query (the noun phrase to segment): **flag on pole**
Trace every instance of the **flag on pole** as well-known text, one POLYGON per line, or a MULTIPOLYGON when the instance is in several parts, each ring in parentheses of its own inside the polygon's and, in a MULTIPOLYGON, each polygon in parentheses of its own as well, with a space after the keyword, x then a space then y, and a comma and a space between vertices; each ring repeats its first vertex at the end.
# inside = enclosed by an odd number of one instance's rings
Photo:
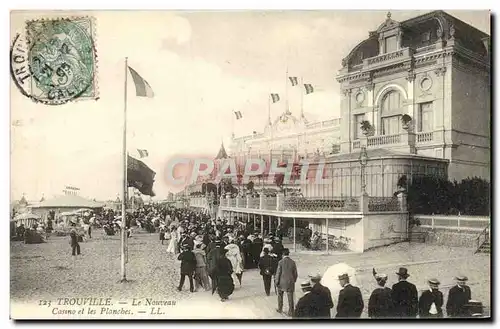
POLYGON ((147 150, 143 149, 137 149, 138 153, 139 153, 139 157, 142 158, 147 157, 149 155, 147 150))
POLYGON ((127 181, 128 187, 133 187, 140 191, 143 195, 156 196, 152 189, 156 173, 145 164, 141 161, 134 158, 128 155, 127 168, 127 181))
POLYGON ((140 97, 144 97, 153 98, 154 94, 154 93, 152 89, 146 80, 139 75, 136 71, 129 66, 128 66, 136 88, 136 96, 140 97))
POLYGON ((289 78, 291 82, 292 86, 294 86, 298 85, 298 78, 296 77, 289 77, 289 78))
POLYGON ((306 94, 309 94, 314 92, 314 88, 313 88, 312 84, 304 84, 305 90, 306 90, 306 94))
POLYGON ((242 118, 242 114, 241 111, 233 111, 236 117, 236 120, 238 120, 242 118))
POLYGON ((270 95, 273 103, 275 103, 279 101, 280 99, 279 94, 275 93, 271 93, 270 95))

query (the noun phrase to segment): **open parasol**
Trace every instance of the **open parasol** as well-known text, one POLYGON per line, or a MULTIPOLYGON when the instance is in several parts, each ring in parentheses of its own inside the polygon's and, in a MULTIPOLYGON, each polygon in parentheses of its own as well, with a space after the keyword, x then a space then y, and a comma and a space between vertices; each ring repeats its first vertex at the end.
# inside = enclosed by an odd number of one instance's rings
POLYGON ((338 277, 345 273, 349 275, 350 283, 355 286, 357 285, 356 270, 352 267, 347 264, 343 263, 338 263, 328 268, 323 275, 321 280, 321 284, 329 288, 333 299, 334 305, 337 305, 338 301, 338 296, 339 292, 342 288, 339 281, 338 277))

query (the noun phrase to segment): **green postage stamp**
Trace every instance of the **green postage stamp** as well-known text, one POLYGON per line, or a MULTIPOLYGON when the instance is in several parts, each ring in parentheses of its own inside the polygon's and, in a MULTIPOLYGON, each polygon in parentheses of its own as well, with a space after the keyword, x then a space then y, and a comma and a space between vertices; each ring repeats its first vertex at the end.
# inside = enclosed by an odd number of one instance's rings
POLYGON ((75 17, 46 20, 33 20, 27 22, 27 37, 28 63, 31 76, 30 95, 34 100, 48 104, 55 105, 79 99, 97 99, 96 74, 96 51, 93 37, 95 25, 92 17, 75 17))

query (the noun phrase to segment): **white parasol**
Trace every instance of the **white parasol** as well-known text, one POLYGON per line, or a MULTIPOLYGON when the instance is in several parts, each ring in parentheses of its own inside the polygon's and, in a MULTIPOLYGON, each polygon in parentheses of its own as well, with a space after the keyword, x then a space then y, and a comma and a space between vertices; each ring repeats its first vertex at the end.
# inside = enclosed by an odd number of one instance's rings
POLYGON ((321 284, 329 288, 331 293, 334 304, 337 305, 338 301, 338 296, 339 292, 342 288, 339 281, 338 277, 343 274, 347 273, 349 276, 350 282, 353 286, 357 286, 356 269, 344 263, 338 263, 328 268, 323 275, 321 280, 321 284))

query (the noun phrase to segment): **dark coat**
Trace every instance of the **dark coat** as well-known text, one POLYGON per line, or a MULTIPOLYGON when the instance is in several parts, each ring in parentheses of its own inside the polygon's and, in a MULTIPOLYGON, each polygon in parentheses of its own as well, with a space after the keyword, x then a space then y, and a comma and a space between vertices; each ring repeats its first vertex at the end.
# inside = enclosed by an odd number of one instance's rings
POLYGON ((464 306, 471 298, 471 290, 469 286, 463 286, 463 288, 457 286, 453 286, 449 291, 448 298, 446 306, 446 312, 448 317, 466 317, 469 315, 467 311, 464 306))
POLYGON ((295 288, 295 283, 297 280, 298 275, 297 270, 296 263, 292 259, 288 257, 284 257, 283 259, 278 262, 278 264, 275 276, 275 280, 276 286, 279 290, 287 292, 294 292, 295 288))
POLYGON ((392 298, 392 292, 390 288, 384 287, 385 288, 380 287, 375 289, 372 293, 369 299, 368 308, 368 316, 371 318, 388 318, 395 317, 394 312, 394 308, 392 298))
POLYGON ((179 260, 181 260, 181 274, 186 274, 190 275, 191 274, 195 271, 196 267, 196 259, 194 253, 191 251, 184 251, 179 254, 178 259, 179 260))
POLYGON ((392 286, 392 298, 394 305, 394 313, 395 317, 400 317, 404 318, 411 317, 416 317, 418 313, 418 293, 415 285, 406 281, 400 281, 392 286))
POLYGON ((258 266, 260 270, 260 275, 266 275, 266 269, 269 270, 269 275, 274 275, 276 271, 277 265, 277 260, 273 257, 268 254, 261 257, 258 266))
POLYGON ((364 304, 360 289, 349 284, 340 290, 338 300, 337 311, 336 318, 358 318, 361 316, 364 306, 364 304))
POLYGON ((422 294, 419 300, 419 314, 420 318, 443 318, 443 312, 442 308, 443 304, 443 294, 439 290, 435 290, 431 291, 426 289, 422 294), (437 314, 431 314, 429 313, 431 306, 434 302, 435 306, 436 304, 437 314))
POLYGON ((207 269, 209 274, 213 274, 216 268, 217 262, 222 255, 222 249, 219 247, 215 247, 208 252, 207 257, 207 269))
POLYGON ((293 318, 316 318, 318 317, 316 305, 316 298, 318 297, 309 292, 300 298, 297 303, 294 309, 293 318))
POLYGON ((317 312, 316 317, 320 318, 324 318, 331 319, 331 314, 330 309, 334 307, 333 301, 331 295, 330 289, 318 283, 313 286, 311 293, 315 298, 315 305, 317 312))
POLYGON ((217 282, 217 289, 218 293, 221 298, 227 298, 233 293, 234 289, 234 283, 231 276, 233 272, 232 264, 227 258, 223 256, 217 260, 217 264, 215 270, 215 274, 217 282))
POLYGON ((194 240, 192 238, 188 237, 185 238, 180 240, 179 242, 179 246, 181 247, 185 244, 189 245, 189 246, 191 249, 191 251, 194 247, 194 240))

